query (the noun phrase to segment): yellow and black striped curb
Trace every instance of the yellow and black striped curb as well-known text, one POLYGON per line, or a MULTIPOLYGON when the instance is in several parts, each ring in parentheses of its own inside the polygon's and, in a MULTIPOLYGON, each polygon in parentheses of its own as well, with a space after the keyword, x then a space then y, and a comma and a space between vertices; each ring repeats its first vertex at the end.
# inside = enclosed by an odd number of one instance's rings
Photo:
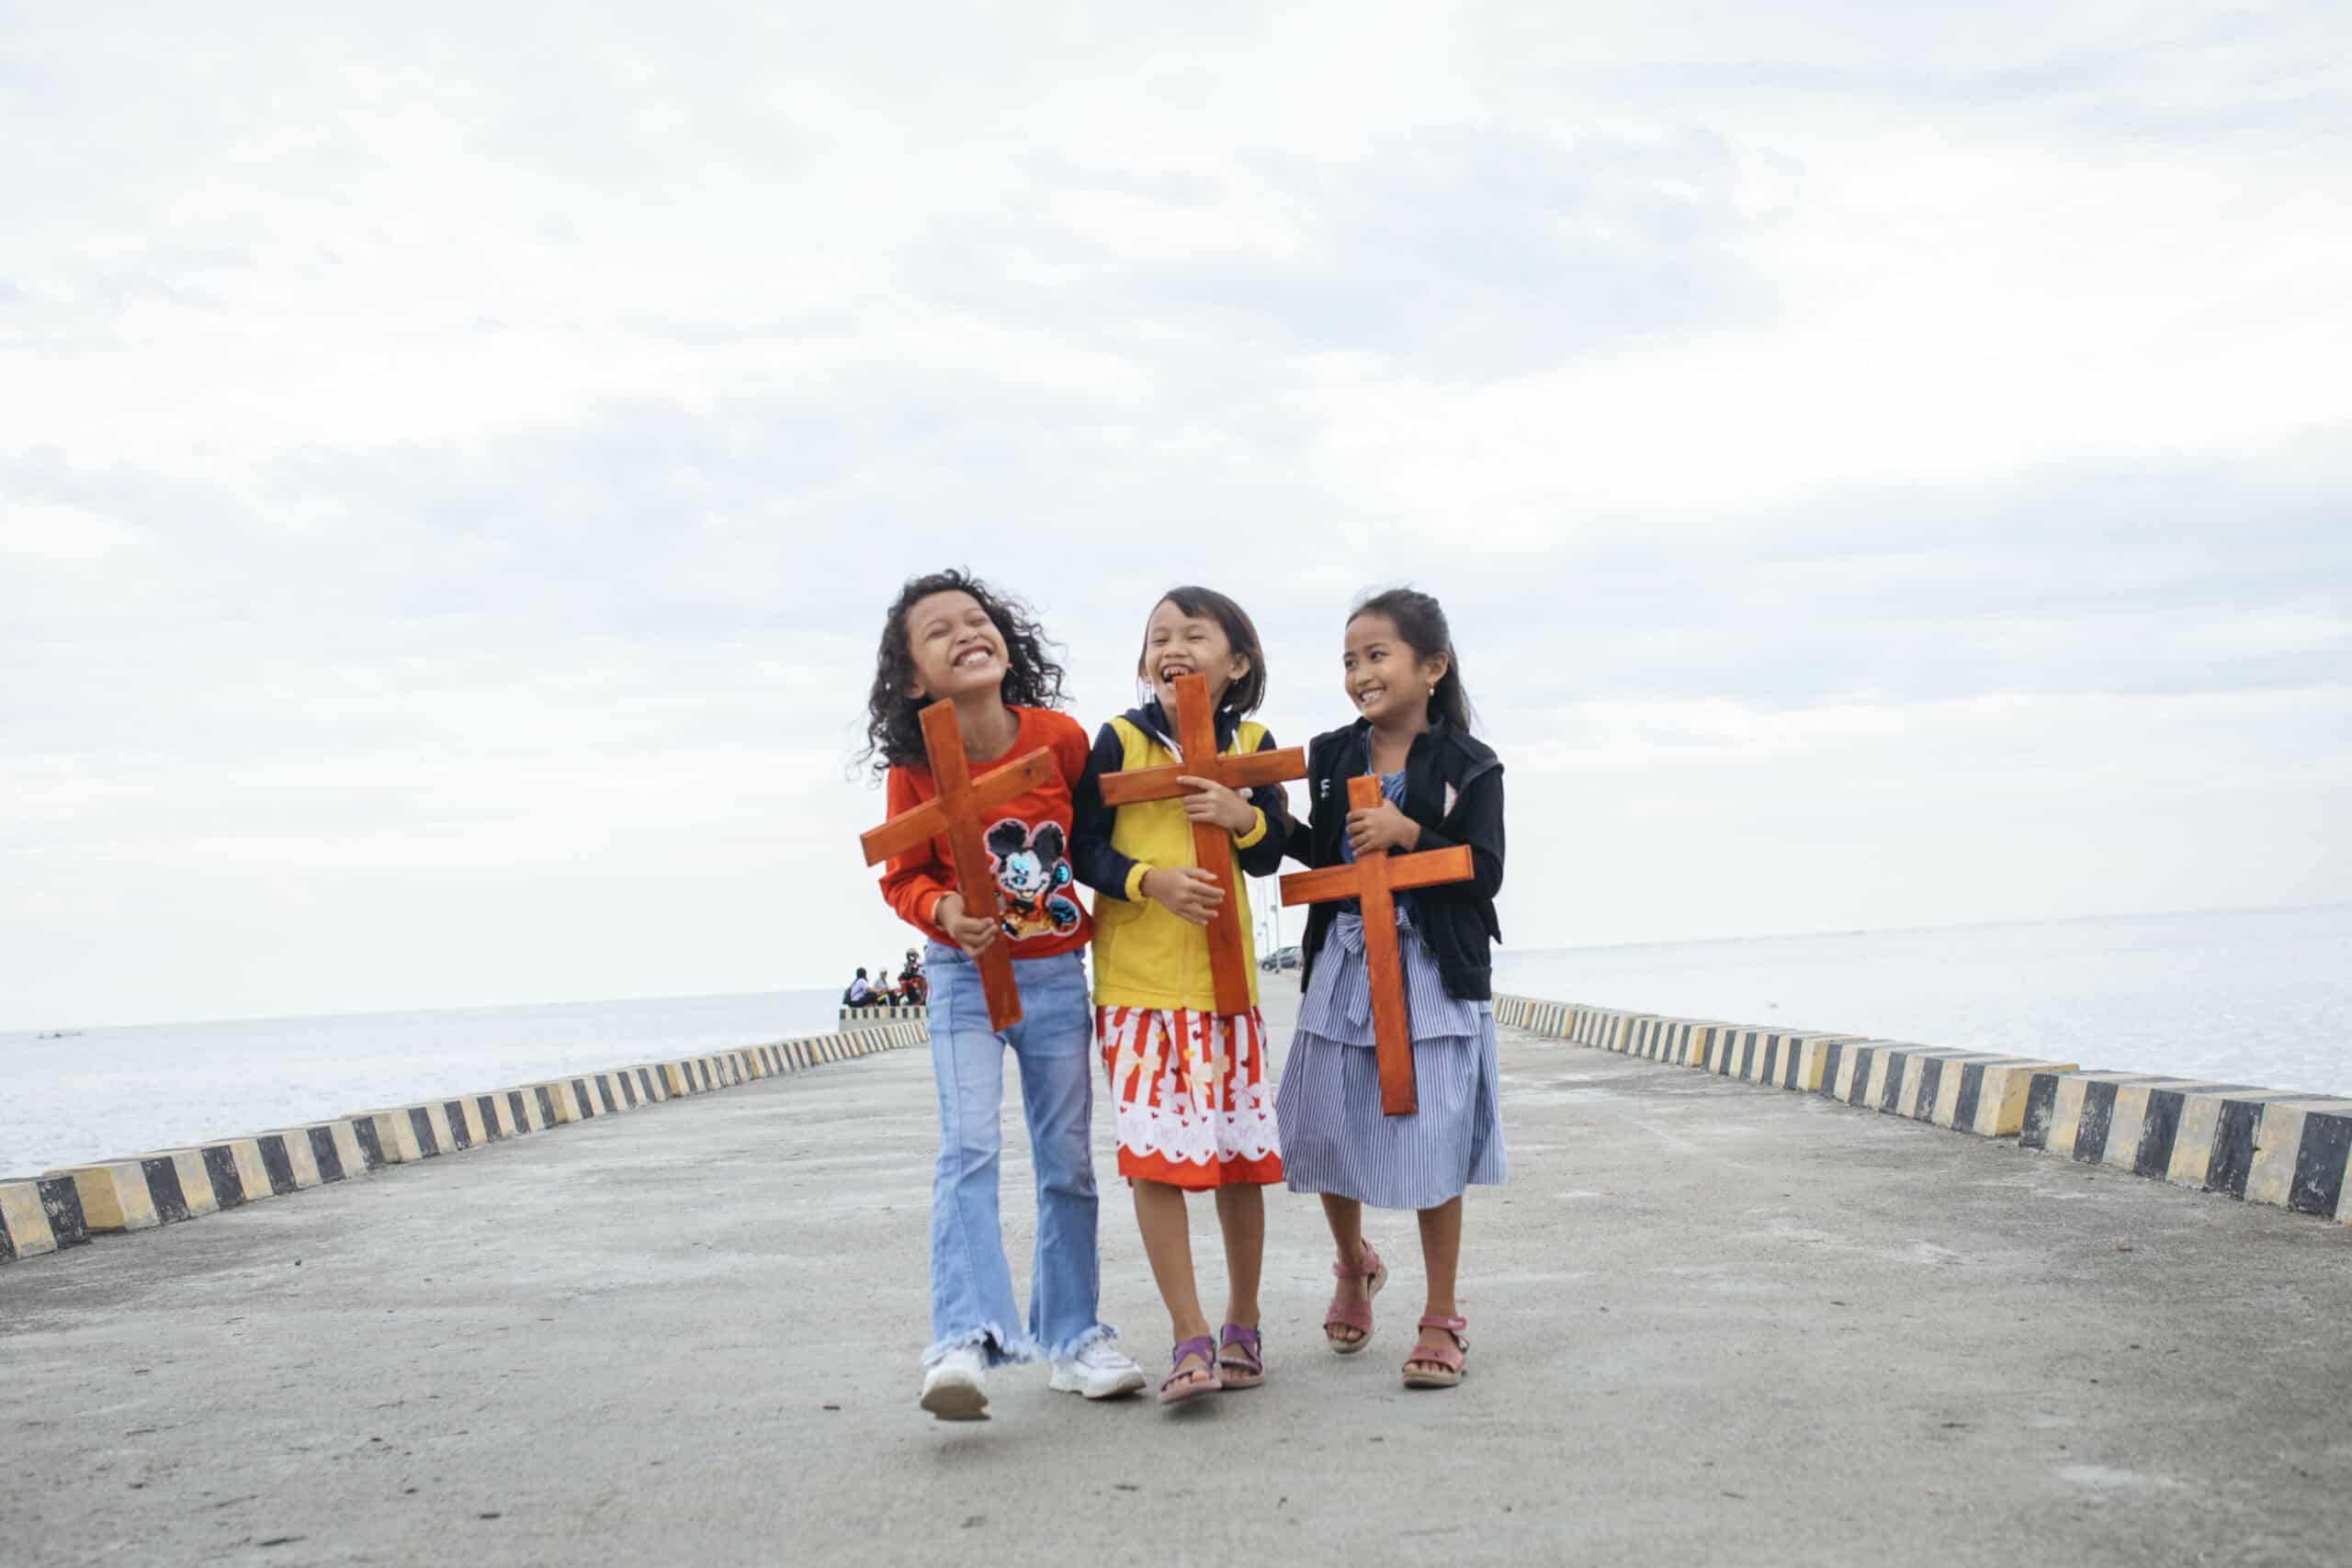
POLYGON ((145 1230, 350 1179, 390 1166, 437 1157, 508 1139, 928 1041, 927 1021, 916 1021, 557 1078, 476 1094, 361 1111, 301 1126, 55 1169, 29 1180, 0 1180, 0 1263, 86 1244, 96 1235, 145 1230))
POLYGON ((1841 1102, 1991 1138, 2018 1137, 2022 1146, 2352 1224, 2352 1100, 2139 1074, 2082 1071, 2079 1063, 1805 1031, 1758 1027, 1501 995, 1492 1003, 1498 1022, 1578 1044, 1760 1084, 1819 1094, 1841 1102))
POLYGON ((2021 1142, 2027 1146, 2159 1179, 2352 1224, 2352 1100, 2223 1083, 2117 1072, 2078 1073, 2036 1072, 2028 1089, 2021 1142))
POLYGON ((90 1237, 75 1184, 62 1177, 42 1179, 0 1182, 0 1262, 13 1261, 17 1258, 41 1255, 86 1243, 90 1237))
POLYGON ((912 1021, 927 1021, 927 1004, 895 1004, 890 1005, 855 1007, 844 1005, 839 1009, 839 1021, 843 1029, 866 1029, 880 1023, 912 1021))

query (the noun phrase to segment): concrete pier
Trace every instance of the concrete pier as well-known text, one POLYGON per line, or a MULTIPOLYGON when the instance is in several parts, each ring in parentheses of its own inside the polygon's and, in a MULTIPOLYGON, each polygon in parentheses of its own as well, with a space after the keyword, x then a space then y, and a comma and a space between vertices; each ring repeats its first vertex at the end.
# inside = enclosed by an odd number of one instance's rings
MULTIPOLYGON (((927 1337, 926 1209, 934 1127, 927 1053, 904 1049, 409 1168, 0 1271, 0 1562, 1090 1562, 2342 1563, 2352 1551, 2352 1230, 1833 1102, 1505 1032, 1510 1186, 1472 1192, 1462 1296, 1472 1326, 1471 1381, 1453 1393, 1408 1393, 1396 1380, 1421 1282, 1410 1217, 1374 1215, 1371 1232, 1395 1268, 1371 1350, 1343 1361, 1322 1348, 1329 1244, 1312 1198, 1272 1197, 1265 1297, 1269 1385, 1167 1412, 1142 1399, 1096 1405, 1046 1392, 1042 1368, 998 1373, 989 1423, 942 1426, 916 1411, 914 1354, 927 1337)), ((1102 1146, 1103 1310, 1158 1379, 1169 1339, 1107 1145, 1102 1146)), ((1016 1278, 1025 1280, 1032 1203, 1016 1097, 1008 1092, 1004 1213, 1016 1278)), ((1213 1218, 1196 1205, 1204 1300, 1222 1297, 1213 1218)))

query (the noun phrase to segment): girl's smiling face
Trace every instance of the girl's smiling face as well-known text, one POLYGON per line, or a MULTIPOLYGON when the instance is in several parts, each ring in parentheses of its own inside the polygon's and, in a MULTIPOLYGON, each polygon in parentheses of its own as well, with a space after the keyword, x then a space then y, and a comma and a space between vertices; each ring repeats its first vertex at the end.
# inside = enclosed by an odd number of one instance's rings
POLYGON ((1443 652, 1425 658, 1403 640, 1394 621, 1385 615, 1367 612, 1351 620, 1346 626, 1343 655, 1344 690, 1361 714, 1376 725, 1426 716, 1430 694, 1446 671, 1449 661, 1443 652))
POLYGON ((1176 711, 1175 679, 1196 672, 1206 678, 1212 710, 1221 702, 1228 687, 1250 672, 1249 657, 1236 652, 1223 626, 1214 616, 1187 615, 1173 599, 1164 599, 1154 608, 1147 626, 1139 675, 1149 682, 1170 723, 1176 711))
POLYGON ((985 608, 970 594, 957 590, 926 595, 910 607, 905 623, 909 651, 914 671, 910 695, 919 699, 951 698, 1000 688, 1009 669, 1003 635, 985 608))

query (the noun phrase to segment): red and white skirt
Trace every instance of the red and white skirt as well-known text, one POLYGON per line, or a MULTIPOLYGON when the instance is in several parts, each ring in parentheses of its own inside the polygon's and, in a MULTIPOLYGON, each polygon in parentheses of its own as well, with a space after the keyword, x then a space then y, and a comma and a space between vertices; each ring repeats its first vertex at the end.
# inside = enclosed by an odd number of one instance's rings
POLYGON ((1097 1029, 1115 1113, 1119 1175, 1193 1190, 1283 1181, 1272 1092, 1265 1069, 1266 1032, 1260 1011, 1226 1015, 1186 1010, 1118 1006, 1098 1008, 1097 1029))

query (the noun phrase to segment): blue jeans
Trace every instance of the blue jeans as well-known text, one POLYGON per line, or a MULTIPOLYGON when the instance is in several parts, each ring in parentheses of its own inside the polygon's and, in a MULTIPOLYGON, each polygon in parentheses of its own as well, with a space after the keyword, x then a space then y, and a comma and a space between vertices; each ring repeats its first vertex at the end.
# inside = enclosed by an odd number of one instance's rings
POLYGON ((928 948, 929 1020, 941 1131, 933 1194, 931 1259, 933 1342, 922 1358, 930 1366, 951 1349, 977 1345, 988 1365, 1065 1356, 1113 1333, 1098 1321, 1097 1194, 1091 1162, 1092 1010, 1080 954, 1013 962, 1024 1016, 1002 1035, 990 1031, 978 967, 962 950, 933 943, 928 948), (1008 1045, 1016 1056, 1036 1185, 1037 1218, 1028 1319, 1023 1330, 998 1219, 1003 1051, 1008 1045))

